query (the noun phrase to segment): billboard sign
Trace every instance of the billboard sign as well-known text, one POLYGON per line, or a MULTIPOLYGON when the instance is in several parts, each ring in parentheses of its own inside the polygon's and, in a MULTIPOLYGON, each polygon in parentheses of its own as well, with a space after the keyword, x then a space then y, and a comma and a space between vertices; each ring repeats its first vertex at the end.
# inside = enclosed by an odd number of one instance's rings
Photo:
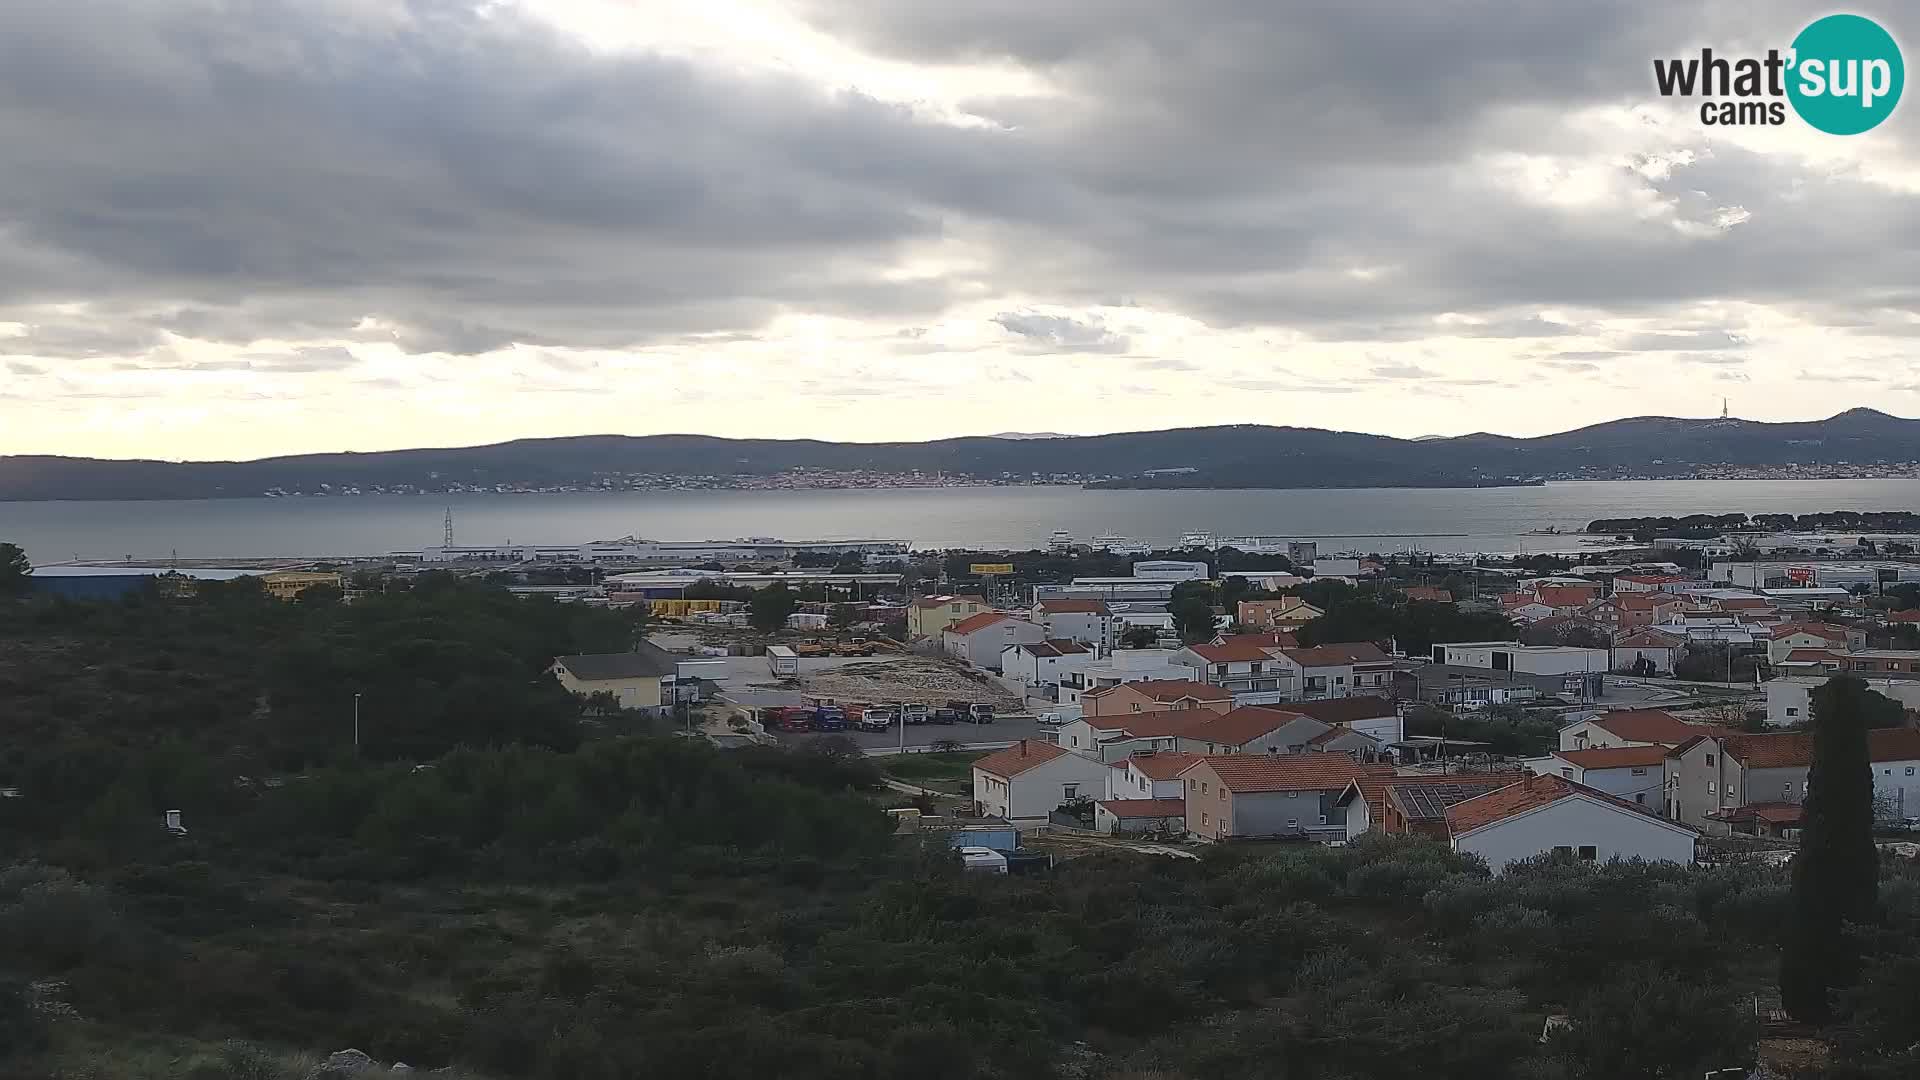
POLYGON ((1015 568, 1012 563, 975 563, 970 565, 970 573, 977 575, 1000 575, 1011 574, 1015 568))

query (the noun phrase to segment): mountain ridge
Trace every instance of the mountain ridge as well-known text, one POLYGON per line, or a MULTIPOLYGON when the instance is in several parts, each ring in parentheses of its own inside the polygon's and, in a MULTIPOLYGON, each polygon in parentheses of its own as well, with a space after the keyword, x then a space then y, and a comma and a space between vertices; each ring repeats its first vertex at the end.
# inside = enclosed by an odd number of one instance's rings
POLYGON ((914 472, 1005 483, 1062 477, 1090 479, 1096 487, 1459 487, 1525 483, 1540 477, 1617 478, 1684 474, 1687 467, 1864 464, 1920 461, 1920 422, 1861 407, 1820 420, 1783 422, 1643 416, 1618 419, 1542 436, 1520 437, 1486 433, 1414 439, 1312 428, 1243 424, 1039 438, 981 435, 918 442, 846 443, 812 439, 734 439, 692 434, 555 436, 473 446, 286 455, 243 461, 175 461, 31 455, 0 456, 0 501, 71 499, 192 499, 345 489, 420 490, 650 486, 679 477, 721 478, 766 477, 798 469, 899 475, 914 472))

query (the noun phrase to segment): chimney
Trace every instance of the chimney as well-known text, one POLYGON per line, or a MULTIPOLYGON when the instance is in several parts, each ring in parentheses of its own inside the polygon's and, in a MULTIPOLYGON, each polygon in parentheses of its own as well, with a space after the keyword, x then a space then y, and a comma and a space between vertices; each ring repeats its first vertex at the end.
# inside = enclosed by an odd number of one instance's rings
POLYGON ((1020 754, 1023 758, 1028 756, 1028 748, 1026 739, 1022 739, 1019 744, 1020 748, 1020 754))

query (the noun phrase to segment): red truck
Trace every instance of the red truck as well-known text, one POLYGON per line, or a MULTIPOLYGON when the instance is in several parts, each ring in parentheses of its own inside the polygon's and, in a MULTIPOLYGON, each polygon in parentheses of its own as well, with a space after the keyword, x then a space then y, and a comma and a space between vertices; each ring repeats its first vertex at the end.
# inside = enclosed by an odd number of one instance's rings
POLYGON ((807 732, 813 729, 812 721, 816 710, 810 707, 781 706, 764 709, 762 715, 763 725, 782 732, 807 732))

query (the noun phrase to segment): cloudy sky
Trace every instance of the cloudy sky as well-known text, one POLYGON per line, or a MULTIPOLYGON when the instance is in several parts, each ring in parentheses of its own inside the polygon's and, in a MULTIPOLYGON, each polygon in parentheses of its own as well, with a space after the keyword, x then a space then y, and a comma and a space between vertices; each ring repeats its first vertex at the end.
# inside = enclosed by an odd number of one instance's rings
MULTIPOLYGON (((879 440, 1018 430, 1083 433, 1237 421, 1395 433, 1547 433, 1625 414, 1712 415, 1799 420, 1862 404, 1920 416, 1920 101, 1862 137, 1829 137, 1802 126, 1713 129, 1653 93, 1652 58, 1784 48, 1822 4, 1669 2, 1125 0, 15 0, 0 12, 0 452, 196 458, 473 443, 536 435, 677 432, 879 440)), ((1864 6, 1905 42, 1920 42, 1920 15, 1864 6)))

